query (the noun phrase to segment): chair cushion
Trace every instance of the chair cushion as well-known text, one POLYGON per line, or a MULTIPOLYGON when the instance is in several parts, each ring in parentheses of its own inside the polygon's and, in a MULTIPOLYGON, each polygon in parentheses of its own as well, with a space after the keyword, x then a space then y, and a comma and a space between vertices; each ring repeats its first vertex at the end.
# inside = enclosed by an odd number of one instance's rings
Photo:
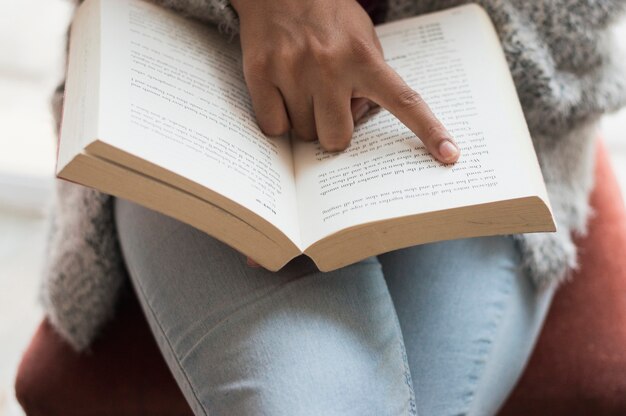
POLYGON ((167 367, 153 338, 136 298, 128 296, 119 307, 118 314, 88 353, 78 354, 65 343, 53 329, 47 319, 42 322, 23 357, 19 368, 15 387, 18 400, 28 416, 135 416, 139 415, 170 416, 194 416, 167 367))
POLYGON ((599 143, 596 164, 596 185, 591 197, 591 203, 597 213, 589 225, 589 234, 576 242, 579 249, 581 267, 571 280, 562 286, 556 294, 541 334, 525 371, 501 412, 500 416, 555 415, 626 415, 626 214, 618 183, 611 169, 607 152, 603 144, 599 143))
MULTIPOLYGON (((518 385, 501 412, 500 416, 537 415, 626 415, 626 254, 626 212, 604 148, 600 145, 597 158, 596 185, 592 198, 592 204, 598 215, 590 222, 590 234, 579 242, 582 266, 573 279, 558 291, 529 364, 518 385)), ((169 415, 193 415, 164 363, 135 298, 126 299, 119 310, 118 315, 88 354, 76 354, 55 334, 47 320, 41 324, 22 360, 16 382, 17 397, 28 416, 169 415)))

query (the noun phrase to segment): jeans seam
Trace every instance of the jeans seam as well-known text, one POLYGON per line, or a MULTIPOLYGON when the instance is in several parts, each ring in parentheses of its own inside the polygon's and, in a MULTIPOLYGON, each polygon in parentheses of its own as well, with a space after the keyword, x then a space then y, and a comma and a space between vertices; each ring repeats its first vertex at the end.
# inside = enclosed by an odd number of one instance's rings
MULTIPOLYGON (((183 377, 188 391, 192 393, 193 397, 205 416, 209 416, 209 413, 199 398, 190 380, 188 375, 179 361, 169 340, 165 334, 164 330, 157 318, 157 316, 149 301, 145 292, 140 282, 139 282, 134 279, 130 279, 141 294, 144 299, 140 302, 147 307, 144 309, 144 313, 149 312, 152 318, 152 322, 158 327, 159 331, 158 336, 163 340, 167 347, 167 352, 176 364, 178 371, 183 377)), ((127 268, 131 268, 127 263, 127 268)), ((172 367, 169 371, 173 371, 172 367)))
POLYGON ((397 330, 399 334, 399 338, 398 343, 403 364, 404 376, 404 382, 408 389, 409 393, 409 416, 417 416, 417 408, 415 395, 409 366, 401 328, 397 316, 394 316, 394 323, 397 330))
POLYGON ((473 365, 467 375, 472 384, 463 395, 465 398, 464 409, 454 415, 459 416, 465 416, 469 414, 472 408, 476 391, 480 384, 480 379, 486 365, 487 359, 493 348, 493 341, 506 310, 507 300, 511 294, 512 281, 506 279, 502 288, 503 295, 507 295, 502 299, 492 302, 489 306, 496 308, 496 312, 487 326, 487 330, 474 340, 474 344, 478 344, 478 356, 473 361, 473 365))

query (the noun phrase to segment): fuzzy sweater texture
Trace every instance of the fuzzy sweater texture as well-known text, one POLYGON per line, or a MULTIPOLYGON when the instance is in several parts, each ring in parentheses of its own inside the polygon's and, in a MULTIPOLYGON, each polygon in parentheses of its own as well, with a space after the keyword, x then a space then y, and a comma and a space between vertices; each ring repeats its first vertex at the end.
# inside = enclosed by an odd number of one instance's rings
MULTIPOLYGON (((626 0, 478 0, 491 17, 502 43, 524 111, 546 183, 558 228, 558 232, 515 235, 528 274, 540 288, 563 281, 577 265, 576 248, 571 238, 575 234, 584 234, 590 211, 588 199, 593 183, 593 140, 598 120, 603 113, 617 109, 626 103, 626 80, 611 43, 609 26, 625 8, 626 0)), ((77 350, 85 350, 114 315, 116 303, 124 289, 127 276, 117 239, 112 207, 112 197, 72 183, 58 181, 55 205, 51 218, 49 247, 42 285, 41 298, 48 318, 59 333, 77 350)), ((153 2, 213 25, 237 41, 238 17, 227 0, 153 0, 153 2)), ((467 3, 461 0, 387 0, 387 21, 394 20, 467 3)), ((53 97, 53 109, 58 117, 62 108, 62 86, 53 97)))

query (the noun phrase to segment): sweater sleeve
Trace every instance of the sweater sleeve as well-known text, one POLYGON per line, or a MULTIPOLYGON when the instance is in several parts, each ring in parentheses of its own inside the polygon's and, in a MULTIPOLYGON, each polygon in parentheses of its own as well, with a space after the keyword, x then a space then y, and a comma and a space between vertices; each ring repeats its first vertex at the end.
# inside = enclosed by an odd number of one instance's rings
POLYGON ((239 32, 239 20, 236 12, 231 5, 229 0, 151 0, 151 2, 176 11, 188 17, 194 18, 205 22, 217 25, 220 31, 227 34, 234 35, 239 32))
MULTIPOLYGON (((185 16, 216 25, 222 33, 236 35, 239 31, 239 22, 237 14, 229 0, 148 0, 150 2, 175 11, 185 16)), ((80 4, 84 0, 75 0, 75 4, 80 4)))

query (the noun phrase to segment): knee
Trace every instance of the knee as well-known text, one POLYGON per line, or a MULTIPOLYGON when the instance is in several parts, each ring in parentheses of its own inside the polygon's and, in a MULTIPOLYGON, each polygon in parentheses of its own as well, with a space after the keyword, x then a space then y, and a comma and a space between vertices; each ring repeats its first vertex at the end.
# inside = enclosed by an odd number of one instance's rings
POLYGON ((211 386, 202 389, 208 413, 225 414, 319 415, 323 414, 362 415, 366 414, 387 415, 410 415, 415 406, 411 381, 402 338, 390 298, 386 295, 382 303, 377 291, 361 287, 363 294, 344 298, 333 278, 318 274, 288 283, 294 287, 280 294, 280 299, 269 296, 255 303, 239 309, 210 330, 210 336, 205 336, 181 360, 195 386, 211 386), (307 279, 320 279, 325 282, 307 282, 307 279))
POLYGON ((372 414, 384 416, 414 415, 415 405, 408 369, 402 361, 400 347, 395 340, 378 350, 363 348, 354 341, 326 335, 315 340, 297 331, 291 333, 289 339, 281 338, 280 342, 268 348, 262 348, 260 344, 243 353, 240 348, 218 358, 220 368, 211 372, 217 376, 206 384, 211 386, 204 399, 209 413, 248 415, 268 414, 275 415, 314 415, 337 414, 352 416, 372 414))

